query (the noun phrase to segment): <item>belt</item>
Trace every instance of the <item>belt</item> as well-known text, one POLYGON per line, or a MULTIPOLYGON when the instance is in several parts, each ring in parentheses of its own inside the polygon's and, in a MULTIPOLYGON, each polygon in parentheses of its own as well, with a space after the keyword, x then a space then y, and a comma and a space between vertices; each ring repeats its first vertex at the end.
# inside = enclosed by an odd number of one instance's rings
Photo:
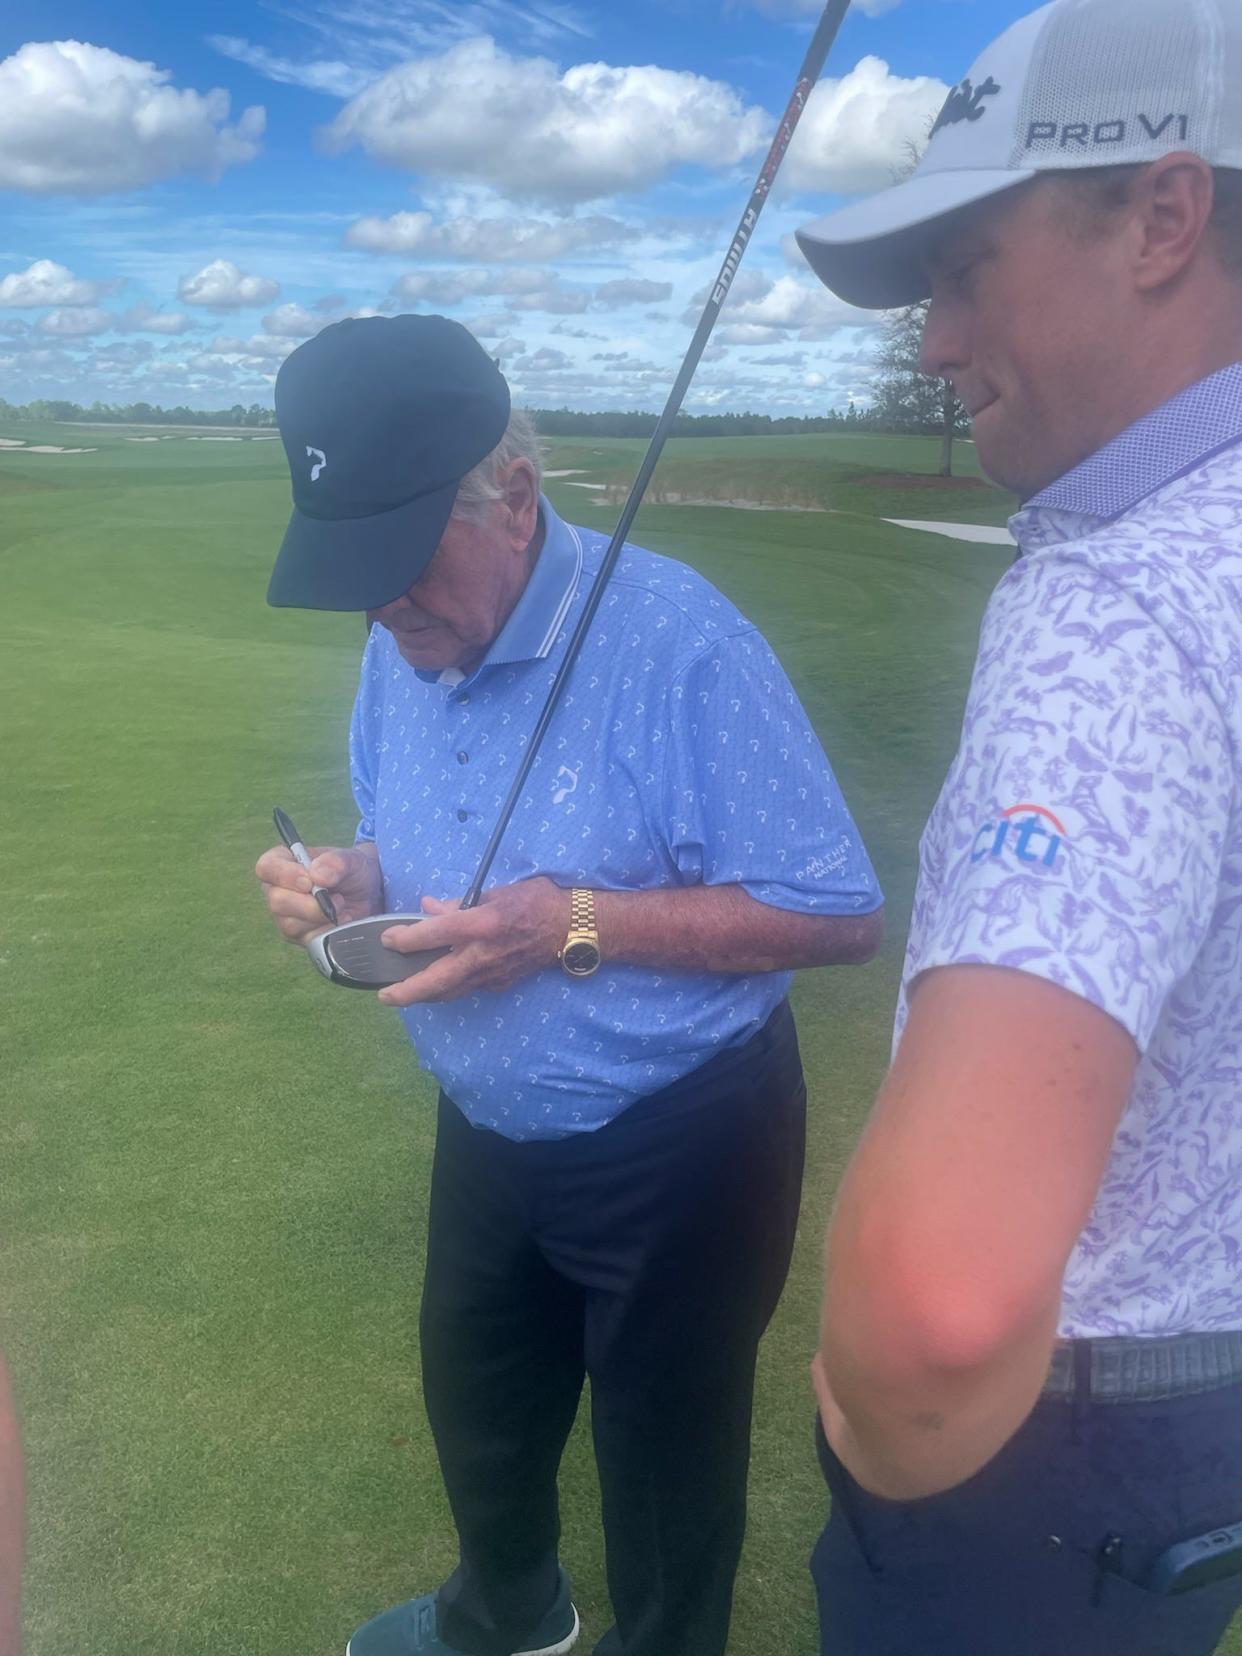
POLYGON ((1146 1338, 1109 1338, 1064 1342, 1057 1346, 1042 1396, 1047 1399, 1111 1402, 1151 1402, 1214 1391, 1242 1381, 1242 1330, 1146 1338))

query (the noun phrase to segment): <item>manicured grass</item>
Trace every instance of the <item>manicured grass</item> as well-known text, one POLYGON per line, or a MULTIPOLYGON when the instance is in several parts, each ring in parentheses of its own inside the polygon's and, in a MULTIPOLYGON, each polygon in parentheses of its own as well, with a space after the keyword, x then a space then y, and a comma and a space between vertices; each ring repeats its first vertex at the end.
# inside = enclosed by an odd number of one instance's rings
MULTIPOLYGON (((29 440, 100 446, 93 456, 0 455, 0 682, 6 774, 0 825, 8 873, 0 943, 0 1047, 5 1065, 0 1131, 0 1340, 10 1352, 25 1427, 30 1473, 29 1647, 39 1656, 332 1656, 363 1617, 442 1578, 454 1562, 452 1531, 421 1406, 416 1324, 432 1131, 433 1086, 417 1071, 397 1022, 370 998, 331 992, 271 930, 250 873, 279 801, 312 839, 331 843, 353 834, 343 749, 363 630, 358 617, 268 611, 262 597, 289 498, 278 444, 126 443, 122 433, 56 426, 29 440)), ((884 1067, 919 832, 955 743, 980 614, 1006 555, 891 528, 872 517, 653 506, 640 519, 641 539, 704 570, 754 618, 777 647, 829 750, 889 893, 890 937, 882 960, 865 969, 803 976, 796 997, 812 1100, 812 1131, 800 1249, 761 1363, 749 1538, 736 1601, 735 1656, 813 1656, 816 1624, 805 1560, 826 1508, 811 1449, 806 1361, 815 1341, 821 1235, 830 1199, 884 1067)), ((578 1429, 564 1469, 565 1552, 590 1636, 607 1624, 602 1547, 588 1438, 578 1429)), ((610 513, 586 491, 551 484, 558 507, 602 528, 610 513)))
MULTIPOLYGON (((955 443, 952 478, 938 478, 939 445, 924 439, 865 434, 748 438, 677 438, 669 444, 647 496, 653 502, 758 503, 788 509, 828 510, 902 519, 935 519, 972 523, 1003 523, 1016 507, 1015 500, 982 479, 972 443, 955 443)), ((556 439, 549 464, 555 469, 581 469, 575 483, 606 483, 606 502, 623 500, 646 445, 641 440, 556 439)))

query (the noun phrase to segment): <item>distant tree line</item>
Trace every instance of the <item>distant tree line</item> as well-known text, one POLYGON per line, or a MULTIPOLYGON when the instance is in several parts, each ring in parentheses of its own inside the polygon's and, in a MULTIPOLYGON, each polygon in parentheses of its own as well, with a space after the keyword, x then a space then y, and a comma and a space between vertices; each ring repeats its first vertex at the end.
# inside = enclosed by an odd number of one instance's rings
POLYGON ((169 410, 142 401, 127 405, 109 404, 98 401, 87 407, 62 399, 37 399, 25 405, 12 405, 0 397, 0 418, 37 421, 137 424, 275 427, 274 410, 255 404, 245 407, 237 403, 229 409, 210 411, 186 408, 183 404, 169 410))
MULTIPOLYGON (((895 327, 883 361, 875 406, 859 409, 852 402, 844 412, 835 409, 820 415, 803 417, 747 413, 680 414, 674 422, 673 434, 707 437, 806 434, 856 431, 937 434, 944 430, 944 383, 921 376, 912 360, 911 331, 908 324, 900 331, 895 327)), ((111 424, 273 428, 276 422, 273 409, 256 404, 217 410, 190 409, 182 405, 169 409, 143 402, 122 405, 97 401, 86 407, 64 399, 38 399, 24 405, 12 405, 0 397, 0 419, 111 424)), ((649 438, 654 432, 659 415, 650 411, 584 411, 562 408, 531 410, 540 431, 546 437, 580 436, 649 438)), ((964 412, 954 403, 953 430, 964 429, 964 412)))
MULTIPOLYGON (((852 403, 845 413, 834 410, 823 415, 802 417, 750 413, 694 415, 678 414, 673 426, 673 434, 705 437, 804 434, 850 430, 884 430, 872 409, 858 410, 852 403)), ((563 408, 554 410, 536 409, 530 410, 542 435, 549 437, 585 435, 603 437, 651 437, 660 416, 650 412, 587 412, 563 408)))

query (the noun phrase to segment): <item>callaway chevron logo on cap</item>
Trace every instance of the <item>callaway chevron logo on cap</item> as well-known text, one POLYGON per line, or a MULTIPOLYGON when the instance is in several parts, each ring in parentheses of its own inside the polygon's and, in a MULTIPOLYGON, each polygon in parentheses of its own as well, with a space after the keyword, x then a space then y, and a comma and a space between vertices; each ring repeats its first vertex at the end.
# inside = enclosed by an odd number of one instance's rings
POLYGON ((1220 167, 1242 169, 1242 0, 1054 0, 1012 26, 986 49, 945 101, 917 170, 904 184, 845 208, 797 232, 797 240, 813 269, 834 292, 857 306, 879 309, 911 304, 929 296, 922 258, 945 216, 1050 171, 1145 163, 1185 149, 1220 167))

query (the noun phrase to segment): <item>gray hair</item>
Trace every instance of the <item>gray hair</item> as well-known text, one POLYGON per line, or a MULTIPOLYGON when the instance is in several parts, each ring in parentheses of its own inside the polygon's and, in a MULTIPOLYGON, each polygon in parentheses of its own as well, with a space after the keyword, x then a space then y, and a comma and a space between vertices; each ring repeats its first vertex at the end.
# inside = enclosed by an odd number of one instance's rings
POLYGON ((543 449, 533 419, 527 412, 515 408, 511 412, 507 429, 501 443, 462 479, 452 513, 453 517, 477 522, 484 518, 489 506, 505 496, 498 481, 502 472, 516 460, 527 459, 534 469, 537 488, 541 484, 543 471, 543 449))

